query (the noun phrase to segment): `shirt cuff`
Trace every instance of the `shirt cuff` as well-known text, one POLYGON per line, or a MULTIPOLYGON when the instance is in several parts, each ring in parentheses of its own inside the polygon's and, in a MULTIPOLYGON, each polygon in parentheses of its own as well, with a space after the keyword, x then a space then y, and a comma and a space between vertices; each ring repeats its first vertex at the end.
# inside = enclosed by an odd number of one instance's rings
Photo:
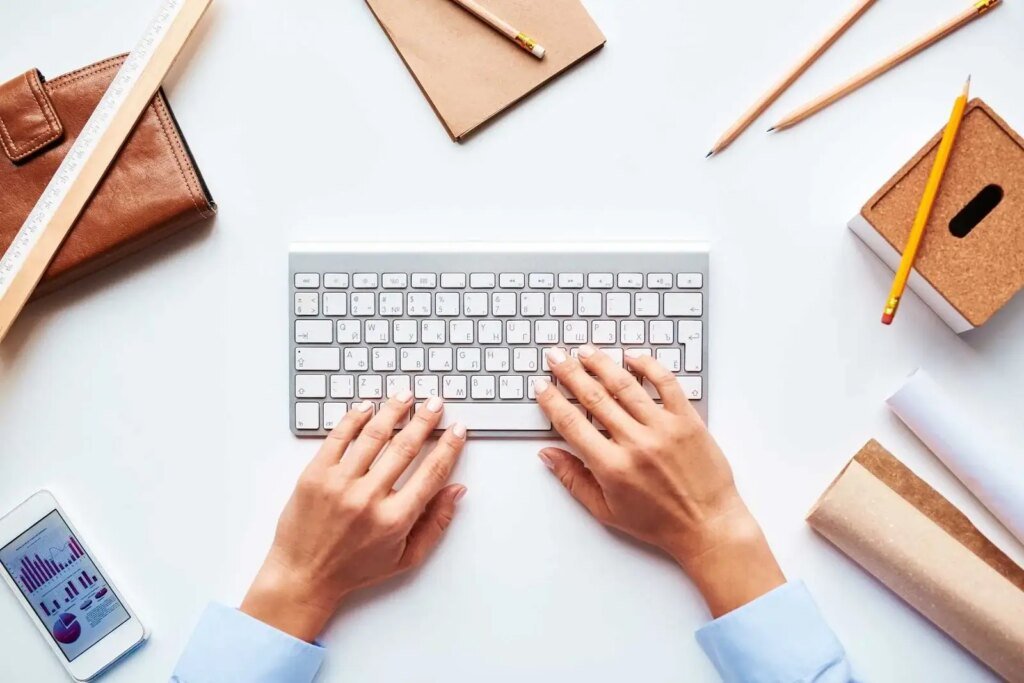
POLYGON ((217 604, 210 604, 201 617, 176 667, 171 681, 175 683, 217 683, 225 681, 245 681, 249 683, 311 683, 323 662, 324 651, 321 647, 299 640, 237 610, 217 604))
POLYGON ((711 622, 697 631, 696 639, 726 683, 754 683, 810 681, 817 683, 845 683, 853 679, 843 647, 825 621, 803 582, 790 582, 711 622))

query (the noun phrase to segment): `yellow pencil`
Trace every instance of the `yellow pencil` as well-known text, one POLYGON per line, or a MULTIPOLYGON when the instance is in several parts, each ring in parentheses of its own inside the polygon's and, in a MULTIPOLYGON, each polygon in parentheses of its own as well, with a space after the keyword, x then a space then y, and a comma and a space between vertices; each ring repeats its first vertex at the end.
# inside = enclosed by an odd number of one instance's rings
POLYGON ((962 93, 956 100, 948 123, 944 131, 932 169, 913 225, 882 316, 882 323, 888 325, 892 323, 912 269, 915 258, 943 178, 967 104, 971 78, 969 76, 962 93))

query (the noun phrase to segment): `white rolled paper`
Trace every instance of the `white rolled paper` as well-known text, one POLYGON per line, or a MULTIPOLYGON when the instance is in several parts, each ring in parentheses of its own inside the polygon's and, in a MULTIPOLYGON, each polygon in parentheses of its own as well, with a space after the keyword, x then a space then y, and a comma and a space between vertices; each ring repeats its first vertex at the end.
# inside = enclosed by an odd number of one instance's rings
POLYGON ((887 400, 889 407, 973 494, 1018 540, 1024 543, 1024 454, 999 443, 989 430, 968 414, 924 370, 917 370, 896 393, 887 400))

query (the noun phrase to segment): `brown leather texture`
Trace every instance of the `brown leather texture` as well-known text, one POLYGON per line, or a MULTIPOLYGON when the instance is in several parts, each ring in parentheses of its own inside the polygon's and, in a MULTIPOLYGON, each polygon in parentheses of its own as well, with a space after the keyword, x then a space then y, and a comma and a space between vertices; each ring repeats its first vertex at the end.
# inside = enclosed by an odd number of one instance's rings
MULTIPOLYGON (((176 232, 198 224, 216 214, 215 205, 170 110, 162 90, 151 102, 54 258, 35 292, 37 296, 72 282, 176 232)), ((115 76, 125 56, 121 55, 45 82, 35 69, 0 85, 0 145, 5 155, 0 158, 0 254, 7 249, 115 76)))

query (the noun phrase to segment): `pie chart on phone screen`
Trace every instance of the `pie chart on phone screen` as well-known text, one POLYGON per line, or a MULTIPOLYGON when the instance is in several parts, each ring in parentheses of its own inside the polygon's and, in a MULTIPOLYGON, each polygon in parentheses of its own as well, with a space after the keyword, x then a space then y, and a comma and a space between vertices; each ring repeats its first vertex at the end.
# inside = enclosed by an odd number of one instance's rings
POLYGON ((80 624, 76 616, 68 613, 62 613, 54 623, 52 632, 55 639, 62 644, 69 644, 73 643, 80 637, 82 629, 80 624))

